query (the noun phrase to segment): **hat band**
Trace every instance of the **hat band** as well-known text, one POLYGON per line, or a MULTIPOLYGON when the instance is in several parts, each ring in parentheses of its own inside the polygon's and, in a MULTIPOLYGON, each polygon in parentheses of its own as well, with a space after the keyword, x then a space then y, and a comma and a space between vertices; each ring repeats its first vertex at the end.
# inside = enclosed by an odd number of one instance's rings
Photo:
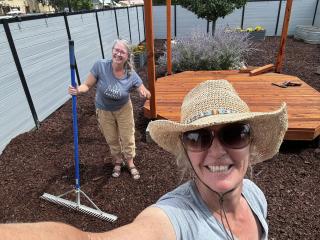
POLYGON ((186 120, 185 123, 188 124, 201 118, 213 115, 228 114, 233 113, 237 113, 237 111, 230 109, 221 108, 219 109, 210 110, 203 112, 199 113, 186 120))

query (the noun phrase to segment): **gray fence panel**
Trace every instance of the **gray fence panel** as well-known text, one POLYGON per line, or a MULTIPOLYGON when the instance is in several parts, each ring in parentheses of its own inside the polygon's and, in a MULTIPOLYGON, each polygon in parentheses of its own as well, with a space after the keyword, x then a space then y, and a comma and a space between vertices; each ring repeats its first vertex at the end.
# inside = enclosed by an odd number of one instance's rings
POLYGON ((35 125, 27 100, 18 74, 11 52, 4 29, 2 23, 0 26, 0 93, 0 155, 4 149, 11 139, 24 132, 30 130, 35 127, 35 125))
POLYGON ((176 9, 177 15, 176 17, 177 21, 177 25, 176 23, 177 31, 177 37, 184 37, 190 35, 190 32, 194 31, 207 32, 207 20, 199 18, 193 13, 180 6, 177 6, 177 11, 176 9))
POLYGON ((69 65, 68 40, 63 17, 53 17, 53 18, 33 20, 13 23, 9 24, 13 38, 21 64, 27 83, 39 120, 42 121, 58 108, 70 98, 66 90, 69 83, 69 65))
POLYGON ((117 17, 119 33, 119 38, 128 40, 129 41, 130 41, 130 37, 129 28, 128 22, 127 9, 117 9, 117 17))
MULTIPOLYGON (((167 38, 166 34, 167 29, 167 25, 166 18, 167 18, 166 13, 166 6, 154 6, 153 9, 154 12, 153 17, 154 34, 155 39, 165 39, 167 38)), ((173 39, 174 37, 174 6, 172 6, 171 9, 171 35, 173 39)))
POLYGON ((74 41, 75 45, 74 50, 75 48, 75 53, 77 65, 81 81, 84 82, 89 72, 93 65, 97 60, 102 58, 102 55, 100 45, 98 30, 97 26, 95 13, 87 13, 83 14, 68 16, 68 20, 70 31, 71 37, 74 41))
MULTIPOLYGON (((258 1, 256 2, 248 2, 245 7, 244 22, 244 28, 250 27, 254 27, 258 25, 263 26, 266 30, 266 36, 273 36, 275 32, 279 6, 279 1, 258 1)), ((294 0, 292 8, 289 26, 288 35, 293 35, 295 30, 296 25, 311 25, 313 18, 317 0, 294 0)), ((207 31, 207 21, 204 19, 200 19, 193 13, 180 6, 177 6, 177 37, 185 36, 189 34, 191 30, 197 29, 200 31, 207 31)), ((154 24, 155 38, 166 39, 166 19, 165 6, 153 6, 154 18, 154 24)), ((223 27, 228 26, 232 28, 241 26, 242 9, 236 9, 235 11, 224 18, 220 18, 217 20, 216 27, 223 27)), ((286 1, 282 1, 282 3, 278 26, 277 35, 281 35, 286 5, 286 1)), ((315 21, 316 26, 320 26, 320 6, 318 6, 318 12, 315 21)), ((212 23, 209 24, 209 32, 211 32, 212 23)), ((173 17, 171 22, 174 23, 173 17)))
MULTIPOLYGON (((223 18, 219 18, 216 23, 216 28, 227 27, 234 28, 241 27, 242 9, 242 8, 234 10, 231 14, 230 14, 226 16, 223 18)), ((210 28, 210 32, 212 32, 211 30, 210 28)))
POLYGON ((145 33, 144 20, 143 15, 144 17, 144 8, 142 7, 138 7, 139 24, 140 30, 140 40, 143 41, 145 40, 145 33))
POLYGON ((245 7, 244 23, 243 28, 252 27, 254 27, 258 25, 264 27, 266 30, 266 34, 267 36, 272 35, 270 36, 274 35, 275 30, 276 26, 277 17, 279 4, 279 1, 267 1, 263 2, 248 2, 245 7))
POLYGON ((136 10, 135 8, 130 8, 128 9, 129 11, 130 24, 132 40, 132 44, 136 45, 139 44, 139 38, 138 23, 137 19, 136 10))
POLYGON ((291 15, 292 17, 290 19, 288 34, 293 35, 295 31, 296 26, 299 25, 312 25, 312 22, 314 14, 316 4, 316 0, 302 0, 304 1, 298 0, 294 0, 293 3, 291 15))
POLYGON ((114 11, 104 11, 98 13, 100 30, 104 52, 105 58, 107 59, 111 59, 111 50, 114 40, 117 39, 117 33, 115 19, 114 11))

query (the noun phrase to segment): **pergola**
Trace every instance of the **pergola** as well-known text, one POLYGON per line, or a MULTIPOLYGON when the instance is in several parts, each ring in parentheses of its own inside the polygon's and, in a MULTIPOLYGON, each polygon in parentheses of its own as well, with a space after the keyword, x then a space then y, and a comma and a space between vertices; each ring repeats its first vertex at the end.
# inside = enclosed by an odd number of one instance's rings
POLYGON ((293 0, 287 0, 280 45, 275 66, 271 64, 246 72, 236 70, 214 71, 188 71, 172 75, 171 56, 171 0, 167 0, 167 76, 161 78, 156 81, 155 72, 154 43, 154 38, 152 8, 152 0, 145 0, 145 7, 146 42, 148 55, 148 80, 149 86, 152 96, 150 100, 145 103, 144 108, 144 115, 151 119, 162 118, 176 121, 180 121, 180 110, 181 104, 186 93, 196 85, 201 82, 210 79, 226 79, 232 83, 241 97, 246 101, 252 111, 268 111, 277 109, 282 102, 286 102, 288 107, 289 128, 284 139, 293 140, 312 140, 320 135, 320 93, 298 78, 290 75, 280 74, 282 68, 285 52, 285 48, 292 5, 293 0), (281 83, 284 81, 292 81, 301 83, 301 87, 297 88, 279 88, 272 85, 272 83, 281 83), (269 72, 274 66, 275 72, 269 72))

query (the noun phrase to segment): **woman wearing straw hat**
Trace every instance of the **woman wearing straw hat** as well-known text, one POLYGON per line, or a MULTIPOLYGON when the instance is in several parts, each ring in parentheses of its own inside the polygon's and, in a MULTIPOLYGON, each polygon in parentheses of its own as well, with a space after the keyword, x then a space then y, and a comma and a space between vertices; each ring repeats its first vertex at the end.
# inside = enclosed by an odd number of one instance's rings
POLYGON ((95 102, 99 128, 103 134, 110 148, 111 154, 115 160, 115 164, 112 175, 114 177, 119 177, 121 172, 121 167, 125 164, 124 159, 134 180, 140 179, 140 175, 134 163, 134 158, 136 154, 135 149, 135 139, 134 134, 135 130, 132 104, 130 98, 130 91, 136 88, 141 96, 149 99, 151 96, 150 92, 144 86, 141 79, 134 70, 131 49, 127 40, 117 39, 113 45, 112 50, 112 60, 107 60, 103 59, 96 62, 92 68, 85 82, 76 88, 69 86, 68 90, 70 94, 75 95, 88 92, 94 85, 97 85, 95 102))
POLYGON ((16 232, 15 238, 22 233, 23 239, 41 239, 41 235, 54 240, 55 234, 61 239, 144 239, 150 240, 199 239, 203 240, 222 239, 268 239, 267 210, 267 204, 264 194, 252 181, 244 178, 249 165, 253 165, 273 157, 278 151, 287 128, 287 116, 285 103, 276 111, 266 113, 250 111, 246 103, 241 100, 230 83, 225 80, 209 80, 198 85, 186 95, 181 108, 181 123, 164 120, 153 121, 149 125, 150 134, 154 141, 163 148, 177 156, 177 164, 183 172, 191 173, 193 178, 160 198, 155 204, 142 211, 132 223, 109 232, 99 233, 86 233, 67 225, 59 223, 43 223, 20 225, 0 225, 0 233, 13 239, 11 233, 16 232), (54 229, 54 234, 48 233, 54 229))

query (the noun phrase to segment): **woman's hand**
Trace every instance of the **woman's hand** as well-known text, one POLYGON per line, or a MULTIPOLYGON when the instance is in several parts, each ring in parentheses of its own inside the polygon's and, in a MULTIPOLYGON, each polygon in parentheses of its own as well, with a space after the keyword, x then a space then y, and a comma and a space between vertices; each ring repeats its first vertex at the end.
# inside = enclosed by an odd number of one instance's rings
POLYGON ((74 87, 70 85, 68 88, 68 93, 71 95, 78 95, 80 92, 78 86, 74 87))
POLYGON ((138 88, 138 89, 140 96, 145 98, 149 99, 151 98, 151 94, 148 89, 147 90, 143 84, 138 88))

